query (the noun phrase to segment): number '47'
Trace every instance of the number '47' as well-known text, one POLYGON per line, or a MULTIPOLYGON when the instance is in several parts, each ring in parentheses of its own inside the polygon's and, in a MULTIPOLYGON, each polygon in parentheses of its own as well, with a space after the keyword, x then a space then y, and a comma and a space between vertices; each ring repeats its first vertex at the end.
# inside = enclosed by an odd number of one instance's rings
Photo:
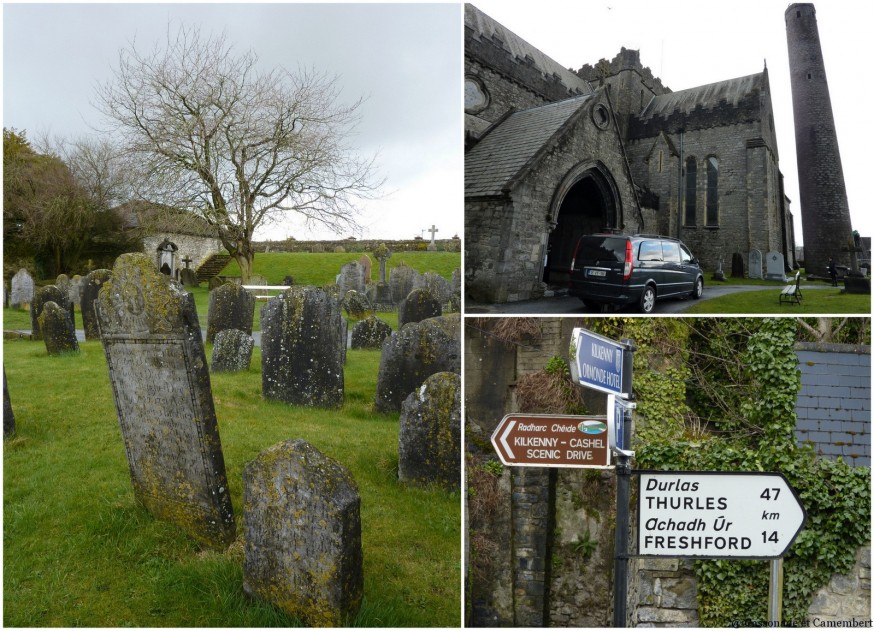
POLYGON ((772 500, 770 499, 776 500, 778 497, 780 492, 780 488, 765 488, 760 497, 767 500, 772 500))

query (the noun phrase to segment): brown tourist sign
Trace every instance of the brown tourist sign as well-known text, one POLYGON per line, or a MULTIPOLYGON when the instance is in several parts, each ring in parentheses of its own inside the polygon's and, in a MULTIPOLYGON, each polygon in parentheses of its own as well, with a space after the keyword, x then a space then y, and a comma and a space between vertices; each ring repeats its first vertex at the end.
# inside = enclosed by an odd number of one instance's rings
POLYGON ((491 437, 491 441, 503 464, 509 466, 570 467, 584 468, 610 468, 610 450, 608 446, 608 426, 606 416, 592 416, 542 415, 514 413, 506 415, 498 425, 491 437))

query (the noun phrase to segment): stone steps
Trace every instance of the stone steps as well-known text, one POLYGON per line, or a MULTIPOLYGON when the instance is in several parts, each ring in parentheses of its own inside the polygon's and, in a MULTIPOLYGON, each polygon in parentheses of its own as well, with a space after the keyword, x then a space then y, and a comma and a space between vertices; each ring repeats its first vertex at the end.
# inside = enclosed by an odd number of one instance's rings
POLYGON ((196 270, 196 274, 198 282, 207 282, 212 278, 218 275, 230 261, 233 258, 229 255, 219 254, 214 254, 204 261, 196 270))

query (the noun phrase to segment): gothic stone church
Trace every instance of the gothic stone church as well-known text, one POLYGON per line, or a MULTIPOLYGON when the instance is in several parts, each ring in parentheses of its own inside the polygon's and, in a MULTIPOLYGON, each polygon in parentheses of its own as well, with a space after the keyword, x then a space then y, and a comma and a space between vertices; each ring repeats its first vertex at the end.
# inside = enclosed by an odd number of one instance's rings
POLYGON ((673 92, 641 64, 638 51, 624 49, 613 59, 571 72, 468 3, 465 7, 465 269, 467 298, 473 302, 496 303, 539 298, 549 285, 563 285, 576 241, 581 234, 606 231, 668 235, 684 241, 706 269, 730 268, 733 254, 742 254, 746 270, 750 250, 781 252, 787 265, 795 266, 792 218, 782 187, 767 68, 760 73, 673 92))

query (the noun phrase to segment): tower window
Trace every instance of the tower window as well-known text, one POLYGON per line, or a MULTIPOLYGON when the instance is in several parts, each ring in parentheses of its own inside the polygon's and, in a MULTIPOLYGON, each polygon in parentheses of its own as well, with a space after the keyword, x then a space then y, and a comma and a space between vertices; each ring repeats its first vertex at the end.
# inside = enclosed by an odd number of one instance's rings
POLYGON ((801 12, 799 9, 796 13, 796 17, 799 18, 801 17, 801 12))
POLYGON ((684 221, 684 225, 691 227, 696 225, 697 171, 697 164, 694 157, 691 157, 686 160, 685 212, 684 221))
POLYGON ((716 157, 711 156, 707 160, 707 188, 706 211, 706 225, 712 227, 718 226, 719 222, 718 209, 718 183, 719 163, 716 157))
POLYGON ((810 73, 807 74, 807 78, 809 81, 812 77, 812 74, 810 73))

